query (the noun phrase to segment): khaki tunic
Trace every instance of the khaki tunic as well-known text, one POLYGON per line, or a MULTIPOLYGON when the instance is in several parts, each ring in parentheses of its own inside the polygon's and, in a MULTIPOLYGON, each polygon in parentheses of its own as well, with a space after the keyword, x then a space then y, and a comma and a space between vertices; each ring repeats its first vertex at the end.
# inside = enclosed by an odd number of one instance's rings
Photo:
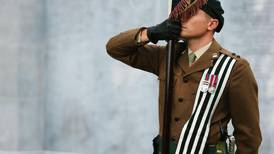
MULTIPOLYGON (((171 139, 177 143, 179 139, 182 128, 190 117, 192 112, 195 97, 198 86, 199 83, 204 70, 213 66, 213 59, 212 55, 216 54, 220 55, 222 53, 231 57, 237 60, 231 73, 222 96, 213 116, 210 130, 207 142, 207 144, 216 144, 220 137, 219 123, 221 123, 225 129, 231 118, 234 129, 234 135, 236 139, 237 150, 237 154, 254 154, 258 153, 258 149, 262 139, 259 124, 258 93, 258 89, 257 84, 248 62, 223 48, 214 40, 212 44, 208 50, 189 68, 188 55, 185 49, 187 48, 178 43, 176 46, 177 59, 174 68, 174 89, 172 109, 171 134, 170 133, 171 139)), ((159 84, 159 133, 162 137, 163 129, 164 93, 165 89, 165 65, 166 47, 146 44, 137 44, 136 39, 140 29, 134 29, 119 34, 110 39, 106 46, 108 54, 118 60, 135 68, 150 72, 158 76, 159 84)))

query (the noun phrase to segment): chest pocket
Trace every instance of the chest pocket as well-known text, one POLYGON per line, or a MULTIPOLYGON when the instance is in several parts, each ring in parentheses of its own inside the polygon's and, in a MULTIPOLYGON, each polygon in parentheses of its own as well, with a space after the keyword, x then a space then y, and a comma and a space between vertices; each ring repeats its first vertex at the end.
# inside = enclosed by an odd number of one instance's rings
MULTIPOLYGON (((159 103, 162 104, 164 103, 165 95, 166 79, 166 75, 165 73, 161 73, 158 77, 159 83, 159 103)), ((175 89, 176 84, 181 77, 182 76, 180 76, 176 74, 174 74, 173 77, 173 93, 175 93, 176 87, 175 89)))

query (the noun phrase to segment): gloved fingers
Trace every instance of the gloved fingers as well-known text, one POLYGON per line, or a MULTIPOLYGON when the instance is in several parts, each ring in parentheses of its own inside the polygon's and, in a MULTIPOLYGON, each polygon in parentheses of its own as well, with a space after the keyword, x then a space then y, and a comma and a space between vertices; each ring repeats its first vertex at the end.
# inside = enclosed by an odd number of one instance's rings
POLYGON ((181 30, 181 28, 177 28, 175 29, 171 29, 170 31, 171 33, 175 33, 178 34, 176 33, 180 34, 181 30))
POLYGON ((181 30, 181 27, 180 26, 176 26, 174 25, 167 28, 168 31, 178 30, 181 30))
POLYGON ((168 30, 170 31, 174 31, 172 32, 177 31, 181 31, 181 25, 180 24, 178 25, 169 25, 168 30))
POLYGON ((171 33, 168 37, 169 40, 176 40, 180 37, 180 33, 171 33))
POLYGON ((169 21, 167 24, 167 26, 168 28, 181 27, 181 22, 175 21, 169 21))
POLYGON ((168 23, 171 25, 176 25, 181 26, 181 22, 177 20, 168 20, 168 23))
POLYGON ((179 34, 180 34, 181 30, 182 30, 181 27, 182 26, 174 25, 169 27, 171 28, 167 30, 170 32, 168 33, 179 34))
POLYGON ((180 38, 180 34, 176 34, 172 35, 173 37, 171 38, 176 39, 180 38))

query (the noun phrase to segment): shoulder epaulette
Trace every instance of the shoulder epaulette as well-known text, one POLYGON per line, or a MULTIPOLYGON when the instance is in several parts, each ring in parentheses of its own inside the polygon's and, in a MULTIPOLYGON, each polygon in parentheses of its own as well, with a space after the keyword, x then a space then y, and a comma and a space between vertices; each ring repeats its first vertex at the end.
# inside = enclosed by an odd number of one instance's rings
POLYGON ((238 60, 241 59, 241 56, 233 52, 231 52, 225 49, 222 49, 220 52, 228 56, 233 58, 234 59, 238 60))

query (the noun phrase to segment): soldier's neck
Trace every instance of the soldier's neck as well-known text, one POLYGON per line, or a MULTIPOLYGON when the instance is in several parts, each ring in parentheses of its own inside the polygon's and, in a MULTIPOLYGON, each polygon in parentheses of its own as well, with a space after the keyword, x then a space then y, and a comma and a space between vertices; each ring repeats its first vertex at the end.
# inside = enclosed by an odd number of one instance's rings
POLYGON ((188 48, 189 48, 194 52, 198 50, 208 44, 213 40, 213 35, 203 35, 205 36, 194 38, 188 39, 188 48))

